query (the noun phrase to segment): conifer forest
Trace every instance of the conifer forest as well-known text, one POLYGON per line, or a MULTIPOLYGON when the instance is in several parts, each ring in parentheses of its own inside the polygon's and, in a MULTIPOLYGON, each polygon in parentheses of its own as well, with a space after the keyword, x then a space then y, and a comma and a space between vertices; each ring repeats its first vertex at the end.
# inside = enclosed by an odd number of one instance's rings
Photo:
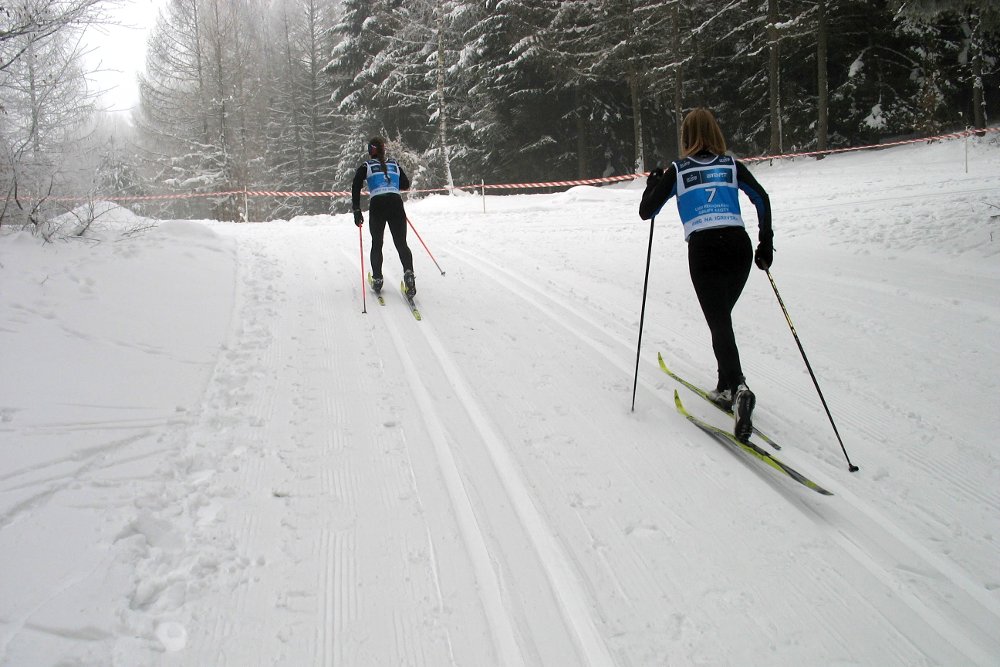
POLYGON ((125 119, 102 113, 97 91, 88 89, 79 36, 89 25, 114 19, 113 5, 99 0, 19 0, 0 8, 0 180, 4 188, 0 225, 29 225, 68 209, 61 197, 148 197, 133 204, 142 214, 157 217, 266 220, 348 210, 349 196, 308 196, 309 192, 347 191, 370 136, 383 135, 419 190, 589 178, 647 171, 677 156, 679 121, 687 110, 703 105, 715 111, 734 155, 759 156, 834 149, 996 125, 1000 106, 1000 7, 995 0, 495 0, 168 0, 147 41, 138 107, 125 119), (245 190, 308 194, 245 198, 245 190))

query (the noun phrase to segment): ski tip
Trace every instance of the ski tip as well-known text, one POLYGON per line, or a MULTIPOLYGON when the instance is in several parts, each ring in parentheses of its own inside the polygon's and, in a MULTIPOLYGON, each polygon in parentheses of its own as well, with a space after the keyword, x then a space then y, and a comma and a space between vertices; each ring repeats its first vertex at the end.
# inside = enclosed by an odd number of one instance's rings
POLYGON ((673 375, 670 373, 660 352, 657 353, 658 363, 661 369, 668 374, 673 375))

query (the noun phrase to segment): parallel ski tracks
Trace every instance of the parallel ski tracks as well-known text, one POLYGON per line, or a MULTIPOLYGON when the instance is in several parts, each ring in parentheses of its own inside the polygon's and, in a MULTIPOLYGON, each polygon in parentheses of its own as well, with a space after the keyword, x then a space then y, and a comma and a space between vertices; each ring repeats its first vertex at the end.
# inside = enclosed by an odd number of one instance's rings
MULTIPOLYGON (((891 602, 871 595, 877 605, 889 612, 901 605, 927 625, 927 633, 911 638, 930 655, 955 655, 938 649, 933 637, 939 637, 973 664, 990 664, 1000 653, 1000 639, 994 629, 1000 626, 1000 605, 985 588, 957 565, 927 548, 844 486, 795 462, 837 495, 836 500, 817 500, 802 497, 779 484, 771 484, 793 506, 813 520, 852 561, 893 594, 891 602)), ((489 278, 594 350, 617 367, 632 372, 626 365, 631 341, 624 341, 620 331, 595 323, 592 306, 564 303, 569 293, 558 288, 541 288, 467 248, 451 247, 451 257, 489 278)), ((942 464, 933 464, 933 470, 948 477, 972 499, 996 506, 995 499, 941 470, 942 464)), ((931 472, 931 464, 925 461, 922 467, 931 472)), ((656 391, 649 383, 643 382, 647 389, 656 391)), ((629 322, 632 316, 620 318, 629 322)))
MULTIPOLYGON (((602 635, 594 622, 591 604, 572 563, 534 503, 532 496, 504 440, 474 396, 475 392, 435 332, 432 321, 425 320, 418 324, 405 322, 421 334, 450 388, 474 427, 527 537, 532 544, 558 603, 565 626, 572 635, 571 642, 577 647, 578 661, 595 666, 615 664, 602 635)), ((387 313, 384 322, 405 370, 409 386, 418 405, 432 440, 438 462, 470 556, 480 588, 480 596, 493 636, 500 665, 524 665, 530 660, 518 640, 517 622, 505 603, 506 594, 494 568, 489 539, 484 533, 451 443, 446 424, 454 416, 444 417, 432 398, 432 393, 411 352, 413 331, 401 332, 403 322, 387 313)), ((506 505, 493 499, 491 504, 506 505)))
MULTIPOLYGON (((614 330, 597 323, 607 318, 608 313, 600 313, 598 318, 594 316, 593 306, 587 306, 591 312, 566 302, 565 298, 554 298, 552 289, 538 287, 489 260, 466 249, 452 247, 452 256, 478 272, 485 275, 514 295, 532 306, 540 313, 557 324, 610 362, 624 371, 630 371, 630 362, 623 341, 626 331, 624 326, 614 330), (593 332, 592 336, 583 334, 582 330, 593 332)), ((631 321, 637 314, 620 311, 610 319, 617 321, 631 321)), ((570 296, 560 289, 557 294, 564 297, 570 296)), ((653 389, 653 384, 646 384, 649 389, 653 389)))
MULTIPOLYGON (((438 336, 433 315, 417 323, 399 306, 371 311, 388 334, 425 423, 479 586, 479 594, 500 663, 517 665, 533 662, 519 640, 522 632, 495 562, 494 544, 476 513, 484 511, 471 497, 447 427, 454 415, 443 413, 434 398, 442 390, 453 396, 475 431, 474 443, 486 452, 549 581, 565 626, 579 655, 596 665, 616 664, 595 621, 596 612, 575 565, 539 511, 504 440, 456 361, 438 336), (438 367, 433 379, 425 371, 430 365, 438 367)), ((813 520, 839 549, 829 557, 847 569, 848 578, 878 588, 868 597, 886 618, 915 618, 923 625, 905 624, 900 630, 913 636, 915 626, 928 628, 911 640, 939 663, 960 654, 973 664, 989 664, 989 657, 1000 653, 991 628, 1000 626, 1000 610, 992 597, 957 565, 925 547, 844 487, 808 471, 811 476, 838 495, 833 501, 811 501, 781 485, 771 485, 794 507, 813 520)), ((631 376, 634 342, 622 326, 604 324, 608 314, 573 299, 556 285, 541 288, 467 250, 456 250, 451 256, 485 276, 631 376)), ((352 621, 352 583, 337 578, 356 576, 342 555, 355 552, 354 535, 327 526, 314 544, 323 567, 314 654, 322 664, 342 664, 345 649, 337 623, 352 621)), ((350 506, 357 503, 358 490, 347 465, 317 476, 314 484, 350 506)), ((212 413, 222 416, 233 397, 225 395, 238 375, 246 375, 248 358, 230 358, 239 374, 225 373, 206 421, 200 423, 202 429, 213 426, 212 413)), ((390 619, 396 635, 397 650, 408 651, 419 645, 409 619, 397 615, 390 619)), ((335 402, 323 401, 318 404, 293 406, 297 410, 316 410, 332 421, 342 420, 335 402)), ((258 396, 249 408, 253 414, 275 413, 269 398, 258 396)), ((265 365, 271 369, 284 363, 281 348, 259 349, 269 356, 265 365)), ((251 487, 263 473, 256 464, 242 468, 251 487)), ((240 542, 258 540, 245 534, 259 532, 257 523, 244 523, 240 542)), ((323 319, 321 335, 337 341, 332 320, 323 319)), ((324 445, 328 454, 342 449, 345 443, 327 440, 324 445)), ((265 328, 249 327, 242 332, 252 337, 266 333, 265 328)), ((389 479, 383 493, 400 485, 389 479)), ((658 387, 643 382, 653 393, 658 387)))

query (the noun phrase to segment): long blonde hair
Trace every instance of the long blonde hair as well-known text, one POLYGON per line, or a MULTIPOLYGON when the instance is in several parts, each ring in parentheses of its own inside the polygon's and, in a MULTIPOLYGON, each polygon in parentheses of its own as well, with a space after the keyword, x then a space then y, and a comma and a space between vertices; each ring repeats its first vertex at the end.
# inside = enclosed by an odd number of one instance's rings
POLYGON ((726 142, 720 127, 711 111, 703 107, 698 107, 689 112, 682 121, 681 132, 681 151, 682 157, 689 157, 698 153, 707 151, 716 155, 724 155, 727 149, 726 142))

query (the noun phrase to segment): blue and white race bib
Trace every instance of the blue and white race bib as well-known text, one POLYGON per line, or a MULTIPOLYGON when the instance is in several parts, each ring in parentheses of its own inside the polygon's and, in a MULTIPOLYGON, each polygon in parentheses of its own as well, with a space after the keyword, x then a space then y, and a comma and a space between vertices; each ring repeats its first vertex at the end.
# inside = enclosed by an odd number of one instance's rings
POLYGON ((400 194, 400 168, 394 159, 387 160, 384 172, 380 162, 374 159, 366 161, 367 173, 366 181, 368 192, 370 197, 388 193, 400 194))
POLYGON ((678 211, 684 227, 685 240, 694 232, 706 229, 730 226, 744 227, 738 196, 739 190, 735 160, 730 155, 714 156, 709 162, 701 162, 694 158, 686 158, 673 163, 677 173, 676 188, 678 211))

